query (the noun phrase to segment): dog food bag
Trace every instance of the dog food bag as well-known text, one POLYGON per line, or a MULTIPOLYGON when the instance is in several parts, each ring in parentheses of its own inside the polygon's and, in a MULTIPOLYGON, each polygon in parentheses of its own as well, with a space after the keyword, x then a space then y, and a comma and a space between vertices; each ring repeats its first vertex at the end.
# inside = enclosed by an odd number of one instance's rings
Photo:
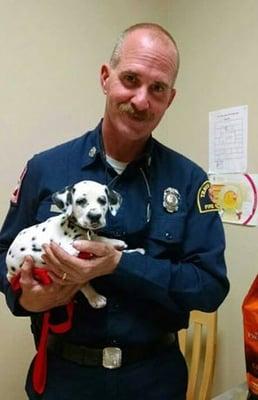
POLYGON ((243 319, 244 331, 244 343, 246 366, 246 370, 247 384, 249 390, 247 400, 258 400, 258 275, 257 275, 244 299, 242 306, 243 319))

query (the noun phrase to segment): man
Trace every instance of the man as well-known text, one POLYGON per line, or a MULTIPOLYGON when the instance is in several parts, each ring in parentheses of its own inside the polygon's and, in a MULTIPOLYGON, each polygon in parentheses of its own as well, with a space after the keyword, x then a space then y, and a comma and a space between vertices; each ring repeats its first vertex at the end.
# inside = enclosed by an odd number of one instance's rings
POLYGON ((35 156, 29 161, 16 204, 12 203, 0 236, 2 289, 5 293, 9 307, 15 315, 32 316, 32 329, 37 342, 42 311, 54 310, 57 315, 73 298, 75 307, 72 328, 64 335, 54 335, 54 340, 49 346, 47 383, 42 397, 33 392, 30 372, 26 388, 30 399, 57 400, 107 399, 150 400, 184 400, 186 395, 187 379, 186 365, 178 347, 175 333, 188 325, 189 312, 194 309, 213 311, 221 304, 229 289, 224 259, 224 236, 220 219, 208 195, 209 186, 205 172, 188 159, 165 147, 152 137, 152 133, 175 97, 174 85, 179 65, 179 55, 175 41, 163 28, 155 24, 137 24, 124 31, 116 45, 109 64, 101 67, 101 85, 106 98, 105 116, 95 130, 82 137, 35 156), (124 253, 106 244, 89 241, 77 241, 74 245, 79 251, 91 253, 95 256, 87 261, 69 255, 55 244, 45 247, 44 259, 53 282, 45 287, 32 276, 33 259, 27 258, 21 269, 21 295, 15 295, 6 280, 5 256, 11 241, 22 228, 42 221, 53 214, 51 206, 51 193, 83 179, 92 179, 107 185, 121 194, 123 201, 116 218, 111 216, 101 234, 125 240, 130 248, 145 247, 146 254, 124 253), (98 292, 108 297, 107 307, 98 310, 91 308, 77 291, 89 279, 98 292), (122 349, 121 367, 112 369, 105 368, 96 358, 107 347, 112 347, 117 362, 122 349))

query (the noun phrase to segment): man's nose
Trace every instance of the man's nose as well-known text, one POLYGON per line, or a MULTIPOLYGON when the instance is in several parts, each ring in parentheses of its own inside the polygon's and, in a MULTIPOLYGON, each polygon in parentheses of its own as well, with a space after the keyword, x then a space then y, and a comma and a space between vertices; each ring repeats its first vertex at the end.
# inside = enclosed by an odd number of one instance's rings
POLYGON ((146 88, 142 86, 142 87, 137 88, 135 92, 133 98, 132 96, 131 102, 137 111, 144 111, 149 109, 150 105, 149 100, 149 96, 147 88, 146 88))

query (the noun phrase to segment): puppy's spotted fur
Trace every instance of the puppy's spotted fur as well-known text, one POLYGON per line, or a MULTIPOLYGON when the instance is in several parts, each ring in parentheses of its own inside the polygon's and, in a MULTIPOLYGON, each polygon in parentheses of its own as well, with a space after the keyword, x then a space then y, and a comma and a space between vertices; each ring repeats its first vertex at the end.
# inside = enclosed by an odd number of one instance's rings
MULTIPOLYGON (((91 239, 108 243, 121 250, 127 247, 124 241, 97 236, 93 231, 104 227, 106 223, 106 215, 109 209, 112 215, 116 215, 121 203, 121 196, 104 185, 89 180, 79 182, 70 187, 66 187, 63 191, 53 194, 53 201, 62 212, 60 215, 52 217, 40 224, 28 228, 21 231, 11 245, 7 255, 6 260, 8 271, 7 277, 9 281, 18 273, 24 261, 26 255, 32 256, 36 266, 43 266, 44 262, 41 257, 44 252, 42 248, 42 244, 48 244, 52 241, 58 244, 66 251, 70 254, 77 256, 78 252, 73 246, 73 241, 79 239, 89 239, 89 231, 91 234, 91 239)), ((106 298, 97 293, 90 284, 86 283, 81 290, 93 308, 100 308, 106 305, 106 298)), ((142 253, 145 252, 141 249, 137 249, 142 253)))

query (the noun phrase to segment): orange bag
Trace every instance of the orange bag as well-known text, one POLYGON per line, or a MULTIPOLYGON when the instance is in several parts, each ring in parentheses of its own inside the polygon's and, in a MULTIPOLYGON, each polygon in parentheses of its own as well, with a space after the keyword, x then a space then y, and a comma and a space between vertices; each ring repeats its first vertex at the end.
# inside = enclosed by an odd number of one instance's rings
POLYGON ((249 391, 248 398, 251 400, 258 399, 258 275, 257 275, 250 288, 243 302, 242 307, 243 316, 244 332, 244 346, 245 350, 246 370, 247 383, 249 391))

